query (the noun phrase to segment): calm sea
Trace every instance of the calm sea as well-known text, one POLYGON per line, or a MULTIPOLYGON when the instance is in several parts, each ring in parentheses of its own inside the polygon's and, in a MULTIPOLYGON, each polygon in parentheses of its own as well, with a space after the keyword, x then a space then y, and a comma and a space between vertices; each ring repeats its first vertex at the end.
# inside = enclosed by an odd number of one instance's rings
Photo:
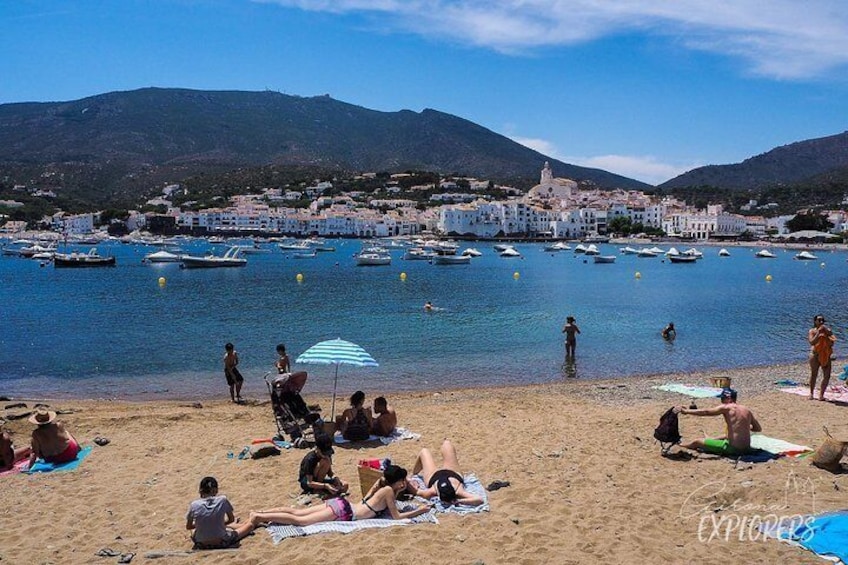
MULTIPOLYGON (((316 259, 296 260, 268 243, 269 253, 250 256, 246 268, 184 271, 174 264, 146 265, 140 260, 153 248, 116 244, 101 246, 100 251, 117 255, 117 268, 59 270, 28 260, 0 256, 0 394, 15 396, 136 397, 161 396, 202 397, 226 394, 221 365, 224 344, 231 340, 239 353, 248 396, 265 396, 261 375, 274 366, 276 344, 285 343, 293 359, 316 342, 339 337, 362 345, 380 364, 380 368, 339 368, 339 391, 345 394, 360 388, 370 392, 531 383, 796 362, 806 358, 805 334, 815 313, 823 312, 839 337, 844 335, 848 297, 848 265, 845 252, 816 251, 819 261, 793 261, 794 251, 776 250, 777 259, 755 259, 751 249, 730 247, 731 257, 719 258, 717 248, 703 247, 705 258, 692 265, 618 254, 618 246, 600 245, 602 252, 619 256, 614 264, 597 264, 571 252, 548 253, 538 244, 517 244, 523 259, 500 258, 489 244, 474 245, 485 253, 467 266, 439 266, 420 261, 403 261, 399 249, 389 267, 356 267, 352 257, 360 242, 332 241, 338 251, 319 255, 316 259), (576 363, 565 365, 561 329, 566 315, 575 315, 579 329, 576 363), (670 320, 678 327, 678 340, 669 345, 658 334, 670 320), (431 301, 438 310, 424 313, 424 302, 431 301)), ((310 372, 307 391, 332 391, 333 369, 328 366, 294 366, 310 372)), ((197 253, 209 246, 198 242, 183 247, 197 253)))

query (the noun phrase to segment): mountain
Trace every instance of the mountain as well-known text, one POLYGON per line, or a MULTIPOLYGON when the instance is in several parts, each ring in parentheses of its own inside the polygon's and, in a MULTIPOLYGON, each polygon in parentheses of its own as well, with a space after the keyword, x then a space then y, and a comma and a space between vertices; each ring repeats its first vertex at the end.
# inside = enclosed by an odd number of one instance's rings
POLYGON ((837 135, 802 141, 779 147, 736 164, 724 165, 713 165, 695 168, 658 186, 662 189, 705 186, 729 189, 754 189, 778 185, 817 184, 831 177, 844 178, 844 170, 848 165, 848 131, 837 135))
POLYGON ((434 110, 381 112, 334 100, 328 96, 300 97, 273 92, 207 91, 149 88, 126 92, 114 92, 67 102, 0 104, 0 166, 6 171, 24 171, 32 175, 40 166, 79 180, 64 189, 90 192, 89 197, 139 190, 139 179, 164 179, 177 181, 189 174, 274 164, 351 171, 383 171, 426 170, 496 179, 537 178, 544 162, 550 161, 556 175, 590 182, 607 188, 645 189, 650 185, 601 170, 575 166, 552 159, 465 119, 434 110))

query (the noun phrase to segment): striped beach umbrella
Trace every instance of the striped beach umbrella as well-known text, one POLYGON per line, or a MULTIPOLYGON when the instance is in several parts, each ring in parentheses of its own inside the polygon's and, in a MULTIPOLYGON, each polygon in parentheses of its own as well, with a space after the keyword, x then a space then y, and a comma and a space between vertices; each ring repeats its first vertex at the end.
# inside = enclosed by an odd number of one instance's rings
POLYGON ((335 365, 335 373, 331 414, 331 421, 334 421, 334 414, 339 365, 344 364, 359 367, 375 367, 379 366, 375 359, 358 345, 341 339, 335 339, 320 342, 307 349, 306 351, 296 358, 295 363, 335 365))

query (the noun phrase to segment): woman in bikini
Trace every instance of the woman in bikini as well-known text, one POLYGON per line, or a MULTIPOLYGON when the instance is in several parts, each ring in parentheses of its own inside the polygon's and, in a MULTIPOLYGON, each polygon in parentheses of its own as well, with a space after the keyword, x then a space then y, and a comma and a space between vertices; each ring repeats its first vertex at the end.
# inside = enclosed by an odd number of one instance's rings
POLYGON ((421 473, 427 487, 423 489, 413 489, 408 492, 428 499, 437 496, 444 505, 461 504, 471 506, 476 506, 483 503, 483 499, 468 492, 459 466, 456 450, 451 441, 446 438, 441 447, 443 462, 442 468, 437 468, 433 455, 429 449, 423 448, 420 453, 413 469, 413 474, 421 473))
POLYGON ((340 521, 349 521, 371 519, 386 511, 392 519, 408 519, 430 511, 431 506, 421 506, 411 511, 399 512, 395 503, 397 494, 405 490, 407 486, 407 470, 390 464, 385 470, 382 478, 373 485, 361 503, 350 503, 346 498, 331 498, 323 504, 304 508, 282 507, 250 513, 250 522, 255 527, 268 523, 299 526, 306 526, 321 522, 340 521))
POLYGON ((820 390, 820 400, 824 401, 827 388, 831 376, 833 344, 836 340, 832 332, 825 324, 825 318, 821 315, 816 315, 814 319, 814 327, 808 331, 808 341, 811 346, 809 360, 811 371, 809 384, 810 390, 809 399, 813 399, 819 368, 822 373, 822 380, 820 390))
POLYGON ((336 425, 336 429, 341 432, 344 439, 351 441, 366 441, 370 436, 370 431, 373 424, 373 417, 371 408, 364 408, 365 394, 361 391, 356 391, 350 398, 351 407, 347 409, 337 418, 336 425))

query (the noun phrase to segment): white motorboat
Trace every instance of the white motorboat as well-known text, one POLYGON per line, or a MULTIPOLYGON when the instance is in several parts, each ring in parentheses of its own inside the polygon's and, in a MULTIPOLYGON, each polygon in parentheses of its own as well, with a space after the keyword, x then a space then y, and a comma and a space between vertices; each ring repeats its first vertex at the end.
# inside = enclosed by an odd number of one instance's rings
POLYGON ((262 247, 257 244, 251 245, 243 245, 239 246, 242 254, 247 255, 254 254, 258 254, 269 253, 270 249, 262 247))
POLYGON ((482 252, 481 252, 475 248, 468 248, 463 251, 462 250, 462 255, 467 256, 473 257, 477 257, 482 256, 482 252))
POLYGON ((640 249, 637 253, 637 257, 644 258, 654 258, 658 256, 656 252, 651 249, 643 248, 644 249, 640 249))
POLYGON ((703 257, 703 253, 698 250, 694 248, 689 249, 682 252, 683 255, 695 257, 697 259, 699 259, 703 257))
POLYGON ((571 250, 571 247, 564 242, 560 241, 552 244, 547 245, 544 247, 544 251, 549 252, 555 252, 571 250))
POLYGON ((19 248, 18 253, 21 257, 32 258, 37 254, 49 252, 53 253, 57 252, 55 247, 45 247, 38 244, 33 245, 28 247, 19 248))
POLYGON ((801 251, 794 256, 795 259, 800 260, 818 260, 818 257, 811 253, 812 252, 805 251, 801 251))
POLYGON ((514 258, 521 257, 521 253, 514 248, 510 247, 498 253, 501 257, 514 258))
POLYGON ((297 259, 313 259, 317 257, 317 249, 313 249, 308 252, 296 252, 292 254, 292 258, 297 259))
POLYGON ((471 255, 456 255, 446 254, 444 255, 437 255, 433 257, 433 263, 437 265, 454 265, 471 264, 471 255))
POLYGON ((574 249, 574 253, 585 253, 587 249, 587 247, 582 244, 578 244, 574 249))
POLYGON ((216 256, 211 254, 203 257, 186 255, 181 257, 181 268, 208 268, 231 267, 242 267, 247 264, 247 260, 241 256, 241 248, 238 246, 233 246, 228 249, 224 256, 216 256))
POLYGON ((600 252, 598 248, 593 244, 589 244, 591 245, 587 246, 584 253, 588 256, 596 256, 600 255, 600 252))
POLYGON ((665 254, 667 257, 680 255, 680 253, 675 247, 671 247, 665 254))
POLYGON ((355 259, 358 266, 383 266, 391 264, 391 257, 388 253, 368 252, 363 252, 356 255, 355 259))
POLYGON ((593 259, 595 263, 607 264, 615 262, 616 256, 612 255, 594 255, 593 259))
POLYGON ((730 252, 727 249, 723 248, 719 250, 718 255, 721 257, 726 257, 730 256, 730 252))
POLYGON ((297 251, 308 252, 312 250, 312 246, 306 241, 300 241, 296 242, 290 242, 278 243, 279 248, 284 251, 297 251))
POLYGON ((776 258, 776 255, 765 249, 762 249, 755 254, 755 257, 760 258, 776 258))
POLYGON ((431 251, 427 251, 420 247, 415 247, 406 250, 402 258, 405 260, 429 260, 433 258, 435 254, 431 251))
POLYGON ((679 254, 677 255, 673 255, 668 257, 671 263, 695 263, 697 260, 699 258, 693 255, 679 254))
POLYGON ((496 251, 501 252, 514 247, 513 246, 512 244, 496 244, 493 246, 496 251))
POLYGON ((153 263, 169 263, 180 262, 183 256, 163 250, 151 253, 144 256, 144 262, 153 263))
POLYGON ((654 246, 655 247, 650 248, 650 252, 651 251, 657 255, 661 255, 665 253, 666 252, 662 249, 658 247, 654 246))
POLYGON ((634 255, 638 254, 639 250, 628 246, 626 246, 620 249, 620 253, 628 255, 634 255))

